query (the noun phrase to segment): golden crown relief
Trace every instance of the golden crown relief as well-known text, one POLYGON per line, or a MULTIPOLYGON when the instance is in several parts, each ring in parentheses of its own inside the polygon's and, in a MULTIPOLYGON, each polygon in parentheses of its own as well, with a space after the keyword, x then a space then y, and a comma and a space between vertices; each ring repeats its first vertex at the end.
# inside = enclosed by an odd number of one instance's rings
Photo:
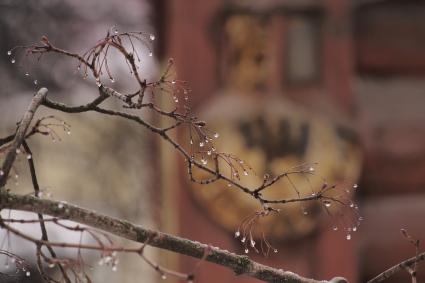
MULTIPOLYGON (((263 193, 269 199, 297 198, 295 187, 301 196, 310 195, 324 184, 324 178, 328 184, 340 183, 353 184, 359 177, 362 157, 359 145, 346 134, 347 129, 318 114, 312 113, 282 98, 261 99, 228 93, 220 95, 218 99, 211 102, 207 109, 201 111, 205 120, 210 121, 210 127, 216 129, 222 138, 215 140, 216 150, 225 149, 237 156, 245 156, 244 161, 254 170, 241 177, 241 184, 248 187, 255 187, 262 183, 264 174, 273 176, 302 164, 313 164, 320 161, 318 165, 311 168, 313 174, 296 174, 287 179, 281 181, 272 189, 263 193)), ((201 208, 205 210, 211 219, 227 230, 235 231, 243 219, 259 209, 259 202, 230 188, 222 190, 227 185, 223 182, 217 182, 207 186, 191 183, 190 187, 194 198, 201 208)), ((260 228, 252 230, 255 238, 260 238, 263 232, 272 240, 281 240, 298 238, 313 233, 319 224, 318 217, 320 210, 320 202, 288 204, 282 212, 273 217, 266 217, 260 221, 260 228)), ((199 179, 208 178, 207 174, 193 170, 199 179)), ((331 196, 341 193, 337 190, 329 193, 331 196)), ((230 168, 224 173, 230 176, 230 168)))

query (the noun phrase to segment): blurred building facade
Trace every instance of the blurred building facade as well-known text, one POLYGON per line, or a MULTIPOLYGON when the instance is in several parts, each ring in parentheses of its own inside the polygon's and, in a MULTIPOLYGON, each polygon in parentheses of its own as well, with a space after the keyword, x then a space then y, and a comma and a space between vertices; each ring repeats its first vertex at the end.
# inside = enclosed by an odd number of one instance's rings
MULTIPOLYGON (((403 259, 414 255, 414 249, 401 236, 399 231, 402 227, 420 239, 425 235, 425 230, 421 224, 425 216, 424 202, 425 170, 425 95, 425 58, 421 53, 425 46, 425 2, 421 1, 276 0, 260 1, 222 1, 164 0, 154 2, 157 29, 161 40, 158 47, 162 58, 175 57, 179 78, 190 82, 193 91, 192 104, 200 113, 209 112, 208 119, 214 124, 220 111, 210 110, 221 108, 241 109, 249 113, 252 105, 279 100, 291 106, 289 111, 318 113, 333 125, 337 134, 322 141, 334 145, 311 151, 323 153, 315 156, 339 163, 327 173, 336 179, 348 176, 349 180, 358 180, 360 187, 355 193, 364 222, 349 241, 342 231, 335 232, 330 229, 332 219, 312 218, 316 223, 312 233, 303 233, 289 225, 285 226, 293 232, 293 238, 277 242, 279 253, 268 258, 253 255, 254 259, 267 264, 319 279, 329 279, 336 275, 344 276, 352 282, 363 282, 403 259), (239 98, 227 100, 226 95, 239 98)), ((178 210, 178 214, 170 213, 164 218, 163 227, 170 232, 227 249, 242 251, 229 229, 225 229, 226 215, 219 217, 210 210, 200 197, 191 193, 186 178, 170 184, 163 183, 164 202, 178 210)), ((256 282, 252 279, 235 277, 228 271, 213 265, 206 264, 200 271, 199 282, 256 282)), ((302 129, 295 133, 294 145, 282 138, 282 147, 273 148, 270 155, 289 147, 300 160, 307 155, 297 151, 304 137, 302 129)), ((182 258, 178 261, 182 270, 190 270, 193 263, 192 259, 182 258)), ((307 152, 311 146, 310 140, 323 139, 323 135, 314 136, 310 123, 310 136, 305 137, 307 152)), ((407 274, 401 274, 387 282, 400 282, 407 279, 407 274)), ((237 150, 238 136, 232 136, 230 148, 237 150)), ((274 111, 266 103, 262 111, 269 114, 274 111)), ((219 132, 224 123, 216 123, 219 132)), ((236 212, 229 210, 228 219, 236 212)), ((165 165, 171 161, 169 157, 164 159, 165 165)), ((233 203, 221 203, 223 208, 233 203)), ((169 174, 173 169, 162 168, 169 174)), ((240 151, 249 155, 252 151, 240 151)))

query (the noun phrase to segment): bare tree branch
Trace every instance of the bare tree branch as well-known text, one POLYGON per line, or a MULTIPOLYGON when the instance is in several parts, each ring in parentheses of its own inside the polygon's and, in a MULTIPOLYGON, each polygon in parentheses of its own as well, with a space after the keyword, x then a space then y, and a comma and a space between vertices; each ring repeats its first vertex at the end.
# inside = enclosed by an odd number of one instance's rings
MULTIPOLYGON (((204 257, 204 251, 210 246, 154 230, 147 229, 139 225, 136 225, 127 221, 107 216, 78 206, 56 201, 36 198, 32 196, 23 196, 3 191, 0 194, 0 207, 3 209, 14 209, 43 214, 70 220, 75 221, 108 232, 117 236, 141 243, 146 243, 151 246, 175 252, 200 259, 204 257)), ((291 272, 266 266, 251 260, 246 256, 237 255, 214 247, 210 251, 204 260, 224 266, 232 270, 238 275, 247 275, 268 282, 310 283, 328 282, 308 279, 291 272)))
POLYGON ((15 136, 14 134, 8 136, 7 137, 1 138, 0 139, 0 146, 1 146, 12 141, 13 141, 13 140, 15 136))
POLYGON ((40 105, 47 94, 47 88, 41 88, 36 94, 33 98, 20 122, 17 130, 11 145, 9 149, 6 154, 6 157, 0 170, 0 189, 5 185, 10 171, 16 158, 17 152, 25 138, 27 131, 32 120, 35 112, 40 105))
MULTIPOLYGON (((140 59, 134 44, 136 42, 146 45, 147 35, 142 32, 130 32, 120 33, 112 30, 84 54, 80 55, 54 46, 45 35, 39 44, 16 47, 25 49, 26 54, 42 55, 48 53, 55 53, 78 60, 78 69, 85 79, 90 72, 98 86, 99 95, 89 103, 76 106, 70 106, 46 98, 47 89, 43 88, 35 95, 17 128, 16 132, 0 140, 1 151, 6 154, 0 173, 0 209, 13 209, 31 212, 37 214, 38 218, 35 223, 39 223, 42 231, 41 239, 25 233, 8 224, 21 221, 17 219, 0 219, 0 227, 6 230, 8 234, 13 234, 36 245, 36 253, 38 266, 42 275, 47 277, 43 270, 43 263, 60 268, 64 280, 68 282, 67 275, 75 275, 77 281, 84 278, 90 281, 84 269, 85 264, 81 254, 82 249, 101 251, 101 259, 115 267, 117 263, 114 259, 113 252, 136 252, 151 266, 162 275, 168 274, 192 282, 195 273, 186 274, 164 268, 143 255, 143 250, 146 245, 168 250, 224 266, 232 270, 238 275, 245 275, 269 282, 319 283, 319 281, 302 277, 289 271, 285 271, 260 264, 251 260, 246 256, 238 255, 204 244, 157 231, 147 229, 124 220, 110 217, 64 202, 42 199, 39 190, 34 162, 26 139, 37 133, 50 137, 53 141, 61 139, 55 130, 59 128, 69 133, 70 126, 64 121, 54 116, 44 117, 35 122, 31 130, 29 128, 35 112, 40 105, 66 113, 79 113, 91 111, 136 122, 161 138, 174 147, 185 159, 191 181, 202 184, 206 184, 220 180, 257 200, 261 208, 241 223, 242 236, 238 229, 235 234, 245 245, 245 252, 248 252, 245 233, 250 233, 250 245, 258 252, 251 234, 252 229, 259 219, 281 211, 275 206, 289 203, 318 201, 330 215, 328 208, 331 203, 352 208, 354 222, 347 225, 346 230, 356 229, 360 219, 355 207, 349 199, 350 189, 345 189, 336 198, 327 193, 336 189, 336 185, 328 186, 326 181, 321 188, 310 195, 301 195, 289 175, 315 176, 313 164, 304 163, 274 177, 266 175, 262 184, 253 188, 243 185, 240 176, 246 176, 254 170, 237 156, 217 150, 213 141, 220 135, 209 130, 206 123, 194 115, 188 105, 179 103, 179 98, 183 93, 185 101, 190 90, 184 81, 174 79, 171 69, 173 62, 171 58, 163 75, 157 81, 147 82, 138 72, 140 59), (4 189, 11 169, 22 144, 27 155, 35 196, 14 194, 4 189), (115 82, 108 65, 109 52, 113 48, 123 56, 132 77, 138 82, 138 89, 130 93, 123 93, 103 85, 102 80, 106 74, 110 81, 115 82), (45 226, 46 221, 68 230, 80 232, 80 243, 53 242, 49 240, 45 226), (286 179, 292 186, 298 197, 283 199, 267 199, 263 193, 278 181, 286 179), (110 234, 144 244, 141 249, 114 246, 110 234), (53 247, 59 247, 78 250, 78 260, 75 261, 56 257, 53 247), (130 113, 117 110, 104 109, 99 105, 109 98, 119 100, 122 107, 140 111, 130 113), (160 94, 165 94, 173 99, 175 106, 173 110, 163 109, 155 104, 155 97, 160 94), (170 135, 169 130, 187 129, 189 145, 181 143, 170 135), (167 119, 169 125, 159 126, 143 118, 146 111, 167 119), (82 244, 81 239, 83 233, 87 233, 96 241, 95 245, 82 244), (68 219, 88 226, 69 226, 58 221, 64 219, 68 219), (192 169, 209 174, 207 179, 198 180, 192 169), (51 258, 41 250, 44 245, 50 252, 51 258), (225 169, 230 169, 230 175, 224 174, 225 169), (46 219, 43 215, 49 215, 56 218, 46 219), (145 100, 145 94, 150 95, 145 100)), ((265 243, 267 252, 272 249, 277 252, 266 239, 263 232, 261 245, 265 243)), ((344 283, 345 279, 337 277, 329 281, 320 282, 344 283)), ((52 278, 46 278, 51 282, 60 282, 52 278)))
POLYGON ((394 266, 386 270, 374 278, 368 281, 368 283, 374 283, 381 282, 389 278, 399 271, 404 270, 408 272, 411 277, 411 283, 417 283, 417 263, 425 259, 425 252, 419 254, 419 245, 420 241, 409 234, 406 229, 401 229, 401 233, 406 240, 415 247, 415 257, 410 258, 401 262, 394 266))
POLYGON ((100 95, 95 99, 91 102, 85 105, 75 106, 74 107, 68 106, 62 103, 57 102, 50 100, 47 98, 43 101, 43 105, 52 109, 59 110, 63 112, 70 113, 79 113, 88 111, 92 110, 101 103, 108 98, 108 94, 105 92, 103 87, 100 87, 99 90, 100 95))
POLYGON ((395 273, 409 268, 415 264, 421 261, 425 260, 425 252, 424 252, 417 255, 399 263, 383 272, 374 278, 368 281, 367 283, 376 283, 381 282, 386 279, 394 275, 395 273))

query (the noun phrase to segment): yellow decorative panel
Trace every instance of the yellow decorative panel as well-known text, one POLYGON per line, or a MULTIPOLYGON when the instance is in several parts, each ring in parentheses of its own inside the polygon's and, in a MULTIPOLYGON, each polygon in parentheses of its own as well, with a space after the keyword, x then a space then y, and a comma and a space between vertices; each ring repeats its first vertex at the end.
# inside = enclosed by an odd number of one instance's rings
MULTIPOLYGON (((359 177, 361 162, 361 151, 359 145, 354 141, 341 134, 341 126, 317 114, 307 111, 292 103, 281 98, 256 99, 232 93, 220 94, 220 98, 208 104, 208 108, 201 111, 211 127, 220 133, 220 138, 215 141, 217 151, 231 153, 241 158, 254 169, 248 176, 241 176, 241 183, 254 189, 262 184, 264 173, 274 176, 302 163, 318 163, 313 174, 290 175, 290 179, 284 179, 275 184, 273 188, 264 192, 263 196, 269 199, 296 198, 297 194, 292 186, 296 187, 301 196, 311 195, 313 190, 318 191, 323 184, 322 176, 328 183, 341 182, 352 185, 359 177)), ((229 231, 236 231, 243 219, 262 207, 254 198, 241 192, 236 187, 229 187, 222 181, 207 185, 189 184, 194 198, 210 217, 214 221, 229 231)), ((278 215, 264 218, 253 232, 256 237, 261 237, 262 232, 275 240, 291 239, 309 235, 317 228, 320 204, 315 202, 301 204, 297 203, 281 205, 282 211, 278 215)), ((199 172, 194 172, 198 178, 209 178, 199 172)), ((225 174, 230 175, 230 170, 228 170, 225 174)), ((211 159, 208 164, 214 163, 211 159)))

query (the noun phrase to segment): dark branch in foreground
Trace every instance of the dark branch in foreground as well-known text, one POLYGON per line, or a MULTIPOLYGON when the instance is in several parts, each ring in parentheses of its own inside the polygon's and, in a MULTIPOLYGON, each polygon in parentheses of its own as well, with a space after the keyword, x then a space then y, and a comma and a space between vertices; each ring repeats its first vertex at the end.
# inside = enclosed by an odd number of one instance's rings
MULTIPOLYGON (((204 251, 210 247, 204 244, 157 231, 146 229, 139 225, 133 224, 127 221, 103 215, 87 209, 57 201, 36 198, 31 196, 23 196, 3 191, 0 194, 0 209, 13 209, 43 214, 70 220, 96 228, 127 239, 141 243, 146 243, 151 246, 179 253, 185 255, 200 259, 204 257, 204 251)), ((251 260, 246 256, 241 256, 213 247, 205 259, 207 261, 221 265, 231 269, 238 275, 247 275, 268 282, 308 283, 331 282, 335 281, 319 281, 303 277, 291 272, 266 266, 251 260)), ((339 282, 344 282, 341 278, 339 282)))
MULTIPOLYGON (((24 140, 22 144, 27 154, 29 154, 30 158, 27 158, 32 182, 35 196, 40 198, 40 190, 37 178, 34 159, 33 158, 32 152, 27 142, 24 140)), ((41 240, 48 242, 49 240, 47 231, 44 220, 44 216, 40 213, 37 214, 42 235, 41 240)), ((45 273, 40 258, 37 259, 38 267, 41 275, 47 280, 53 281, 52 278, 45 273)), ((62 266, 58 264, 58 267, 66 283, 71 283, 70 279, 67 275, 65 270, 62 266)), ((52 257, 56 259, 57 257, 56 253, 50 245, 46 245, 46 247, 52 257)), ((42 245, 37 245, 38 254, 41 254, 42 245)))

